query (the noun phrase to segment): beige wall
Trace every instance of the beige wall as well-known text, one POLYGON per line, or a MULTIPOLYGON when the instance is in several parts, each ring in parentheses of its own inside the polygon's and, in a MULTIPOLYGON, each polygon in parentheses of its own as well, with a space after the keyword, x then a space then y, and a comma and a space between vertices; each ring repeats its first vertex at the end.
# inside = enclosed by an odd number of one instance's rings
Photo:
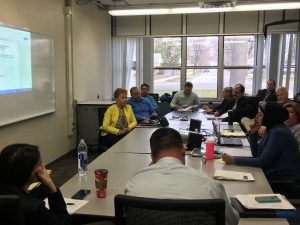
MULTIPOLYGON (((64 9, 64 0, 0 0, 0 22, 13 26, 22 28, 26 28, 33 32, 42 33, 53 37, 54 41, 54 52, 56 96, 56 112, 51 114, 0 127, 0 149, 9 144, 20 142, 34 144, 39 146, 45 163, 51 162, 74 148, 76 139, 75 135, 68 137, 67 122, 66 72, 65 49, 65 32, 64 9)), ((89 6, 80 8, 74 3, 73 8, 73 20, 74 45, 74 91, 77 100, 83 100, 91 98, 97 93, 104 93, 103 89, 109 94, 111 87, 110 76, 110 18, 107 13, 98 10, 94 7, 89 6), (80 21, 80 25, 75 23, 80 21)))
POLYGON ((74 3, 76 1, 73 1, 73 11, 72 15, 73 19, 73 40, 74 48, 73 46, 74 66, 74 97, 77 101, 96 100, 98 93, 100 100, 107 100, 112 98, 111 57, 111 18, 107 11, 99 10, 92 4, 81 6, 74 3))

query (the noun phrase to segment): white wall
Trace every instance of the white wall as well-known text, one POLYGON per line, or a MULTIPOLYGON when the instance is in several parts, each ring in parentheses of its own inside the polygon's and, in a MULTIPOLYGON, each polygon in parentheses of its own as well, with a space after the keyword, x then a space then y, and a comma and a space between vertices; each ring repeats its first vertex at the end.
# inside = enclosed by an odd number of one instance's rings
POLYGON ((97 100, 97 96, 99 93, 100 101, 102 99, 109 100, 112 96, 111 47, 111 18, 107 11, 98 10, 96 6, 92 4, 84 5, 77 5, 73 0, 73 10, 72 14, 73 22, 73 42, 74 46, 73 50, 74 62, 73 60, 74 68, 74 98, 78 101, 93 100, 97 100))
MULTIPOLYGON (((48 163, 56 159, 74 148, 76 139, 75 135, 68 137, 67 122, 66 76, 65 41, 64 0, 0 0, 0 22, 17 27, 26 28, 34 32, 46 34, 54 38, 54 53, 56 92, 56 112, 51 114, 20 122, 6 126, 0 127, 0 149, 12 143, 26 143, 39 145, 44 163, 48 163)), ((74 79, 75 95, 77 100, 83 100, 95 97, 95 93, 103 93, 104 96, 111 92, 110 72, 111 68, 110 63, 110 17, 105 13, 97 10, 95 6, 81 7, 73 4, 73 15, 74 19, 73 23, 74 41, 74 79), (83 84, 79 88, 79 83, 83 84)))

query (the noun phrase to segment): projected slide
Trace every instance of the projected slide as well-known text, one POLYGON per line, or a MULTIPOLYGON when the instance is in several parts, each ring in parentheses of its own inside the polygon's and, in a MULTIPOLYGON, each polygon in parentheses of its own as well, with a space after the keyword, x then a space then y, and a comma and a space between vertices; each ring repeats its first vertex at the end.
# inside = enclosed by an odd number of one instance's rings
POLYGON ((0 94, 6 94, 18 92, 28 91, 32 89, 32 81, 31 58, 31 41, 30 32, 14 29, 6 27, 0 27, 0 90, 0 94))

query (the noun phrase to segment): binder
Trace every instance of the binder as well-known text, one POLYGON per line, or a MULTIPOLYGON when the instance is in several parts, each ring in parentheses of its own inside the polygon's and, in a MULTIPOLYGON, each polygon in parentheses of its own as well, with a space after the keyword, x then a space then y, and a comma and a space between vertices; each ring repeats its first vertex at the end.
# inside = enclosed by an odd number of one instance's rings
POLYGON ((230 198, 232 206, 238 211, 241 218, 285 218, 294 217, 296 214, 296 210, 284 210, 264 209, 247 209, 241 205, 237 198, 233 197, 230 198))

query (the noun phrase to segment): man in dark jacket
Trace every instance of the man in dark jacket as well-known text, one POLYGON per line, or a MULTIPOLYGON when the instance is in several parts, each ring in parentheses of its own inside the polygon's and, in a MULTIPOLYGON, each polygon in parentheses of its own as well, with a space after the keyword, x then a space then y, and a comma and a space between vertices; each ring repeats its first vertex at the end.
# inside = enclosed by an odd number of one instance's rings
POLYGON ((256 97, 248 96, 244 96, 245 91, 245 87, 241 84, 236 84, 233 89, 233 95, 236 100, 236 102, 232 109, 234 112, 234 121, 240 123, 240 122, 243 117, 247 117, 251 119, 254 118, 257 112, 258 108, 258 100, 256 97))
POLYGON ((258 90, 257 95, 256 95, 259 99, 260 102, 277 101, 277 98, 275 90, 276 86, 276 84, 275 80, 271 80, 271 79, 267 81, 267 88, 265 89, 258 90))

